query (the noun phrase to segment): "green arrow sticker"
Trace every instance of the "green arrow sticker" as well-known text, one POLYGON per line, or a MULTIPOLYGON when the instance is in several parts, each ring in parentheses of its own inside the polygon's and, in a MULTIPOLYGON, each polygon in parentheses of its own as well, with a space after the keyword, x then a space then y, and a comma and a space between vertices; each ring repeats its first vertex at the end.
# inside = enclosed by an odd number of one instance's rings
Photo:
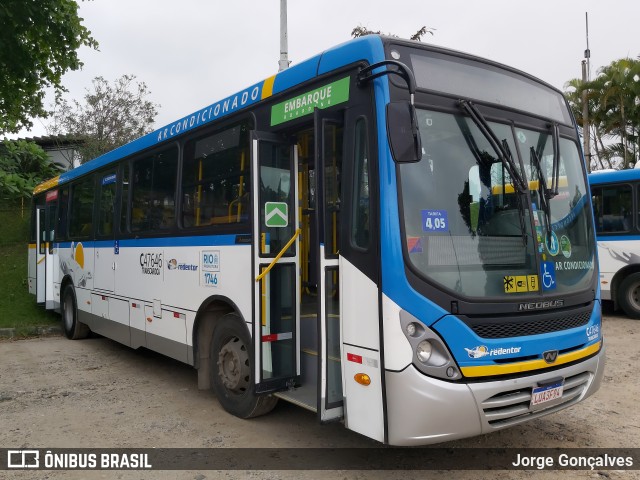
POLYGON ((277 228, 288 227, 288 204, 285 202, 265 202, 265 223, 266 227, 277 228))

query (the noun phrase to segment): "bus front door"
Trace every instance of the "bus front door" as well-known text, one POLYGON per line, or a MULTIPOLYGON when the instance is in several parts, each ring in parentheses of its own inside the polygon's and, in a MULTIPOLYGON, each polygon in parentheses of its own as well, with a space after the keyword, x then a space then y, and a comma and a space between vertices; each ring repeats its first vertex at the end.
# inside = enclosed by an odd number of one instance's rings
POLYGON ((340 335, 339 260, 340 184, 342 165, 343 143, 343 127, 342 115, 332 114, 316 109, 315 120, 316 208, 316 230, 319 236, 317 258, 318 339, 318 385, 317 408, 318 417, 321 423, 339 419, 343 417, 343 403, 340 335))
POLYGON ((254 375, 257 393, 275 392, 295 387, 300 374, 300 343, 299 334, 300 316, 299 239, 297 199, 298 195, 297 148, 281 137, 266 133, 252 132, 252 176, 253 266, 254 299, 253 303, 254 375))

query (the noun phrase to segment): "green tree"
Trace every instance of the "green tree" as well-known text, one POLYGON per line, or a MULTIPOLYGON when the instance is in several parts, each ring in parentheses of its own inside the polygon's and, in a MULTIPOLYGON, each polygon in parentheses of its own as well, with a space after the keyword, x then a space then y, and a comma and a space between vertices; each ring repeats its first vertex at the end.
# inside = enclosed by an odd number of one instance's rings
POLYGON ((77 55, 77 51, 82 45, 97 48, 98 44, 91 36, 90 32, 81 23, 82 19, 78 17, 78 4, 73 0, 1 0, 0 9, 0 133, 16 133, 24 127, 31 128, 33 117, 47 117, 43 102, 46 88, 52 87, 57 95, 65 91, 62 82, 62 76, 68 71, 78 70, 82 64, 77 55))
POLYGON ((153 130, 153 126, 159 105, 155 104, 146 98, 151 94, 145 83, 135 81, 136 77, 132 75, 124 75, 111 84, 101 76, 93 79, 91 91, 87 90, 83 104, 76 100, 59 99, 53 112, 53 123, 46 128, 50 135, 70 135, 83 141, 77 151, 83 163, 127 143, 153 130))
MULTIPOLYGON (((586 90, 592 143, 599 166, 604 167, 603 161, 607 163, 609 168, 616 167, 623 169, 629 168, 640 160, 640 61, 628 58, 613 61, 610 65, 600 68, 597 77, 588 83, 574 78, 565 84, 565 94, 578 121, 582 122, 582 92, 586 90)), ((592 162, 592 167, 598 166, 592 162)))
POLYGON ((5 139, 0 145, 0 199, 12 201, 22 198, 30 198, 34 188, 43 181, 60 174, 60 170, 50 162, 44 150, 35 143, 22 140, 13 141, 5 139))

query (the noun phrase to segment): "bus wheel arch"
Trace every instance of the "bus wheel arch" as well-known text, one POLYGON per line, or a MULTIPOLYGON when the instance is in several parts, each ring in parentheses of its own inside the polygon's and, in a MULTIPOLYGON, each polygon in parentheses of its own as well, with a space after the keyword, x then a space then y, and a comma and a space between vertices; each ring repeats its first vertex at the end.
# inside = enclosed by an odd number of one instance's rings
POLYGON ((213 329, 218 319, 227 314, 235 311, 235 306, 227 300, 213 298, 205 302, 199 309, 193 329, 193 338, 194 366, 198 371, 198 390, 211 390, 211 380, 209 355, 211 351, 211 341, 213 337, 213 329))
POLYGON ((211 380, 210 369, 211 365, 210 358, 211 344, 215 324, 221 317, 234 312, 240 314, 236 306, 229 298, 220 296, 213 296, 204 301, 198 311, 194 325, 193 332, 193 339, 194 366, 198 372, 198 388, 201 390, 207 390, 211 389, 211 380))
POLYGON ((69 339, 73 340, 86 338, 90 332, 89 327, 79 321, 77 303, 77 298, 74 287, 72 282, 63 282, 61 303, 62 325, 65 336, 69 339))

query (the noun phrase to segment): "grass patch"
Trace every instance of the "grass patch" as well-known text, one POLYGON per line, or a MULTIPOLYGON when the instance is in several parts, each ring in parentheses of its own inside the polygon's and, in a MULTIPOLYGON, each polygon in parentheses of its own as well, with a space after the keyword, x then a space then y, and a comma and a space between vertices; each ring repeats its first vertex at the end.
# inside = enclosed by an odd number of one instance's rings
POLYGON ((28 271, 27 267, 28 235, 28 213, 22 216, 19 206, 14 210, 0 210, 0 239, 0 328, 16 328, 18 332, 33 326, 52 326, 60 323, 60 316, 36 305, 35 296, 28 294, 28 271))

